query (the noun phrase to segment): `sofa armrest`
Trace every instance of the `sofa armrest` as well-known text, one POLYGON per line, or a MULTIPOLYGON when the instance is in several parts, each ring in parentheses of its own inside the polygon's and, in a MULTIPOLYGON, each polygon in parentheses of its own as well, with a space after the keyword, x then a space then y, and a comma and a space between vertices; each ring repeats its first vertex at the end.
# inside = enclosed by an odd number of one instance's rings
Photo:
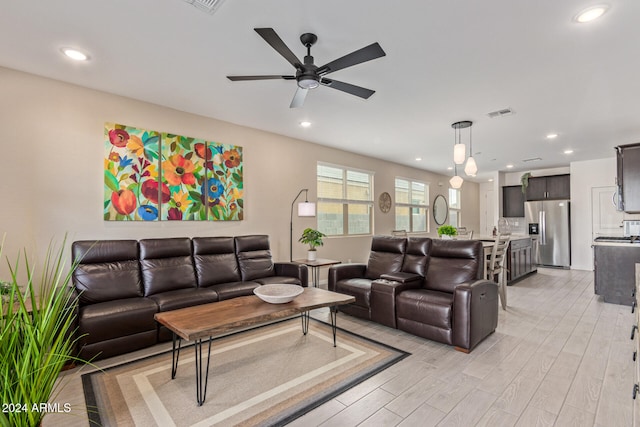
POLYGON ((281 276, 293 277, 299 279, 301 283, 301 286, 306 287, 308 286, 308 270, 306 265, 290 262, 283 262, 279 263, 274 263, 275 271, 276 275, 281 276))
MULTIPOLYGON (((397 328, 396 321, 396 296, 407 289, 416 289, 421 287, 422 280, 418 274, 413 280, 408 280, 404 282, 381 278, 372 282, 370 301, 371 320, 389 327, 397 328)), ((385 276, 393 276, 391 275, 382 275, 385 276)))
POLYGON ((366 268, 366 264, 359 264, 356 263, 352 264, 344 264, 334 265, 329 268, 328 275, 328 290, 335 291, 336 287, 336 283, 341 280, 353 278, 362 278, 365 276, 366 268))
POLYGON ((496 283, 488 280, 478 280, 471 282, 465 282, 455 287, 453 298, 453 345, 462 350, 468 352, 483 339, 496 329, 498 321, 498 287, 496 283))
POLYGON ((380 278, 385 280, 394 281, 402 283, 407 283, 415 281, 421 282, 423 279, 423 277, 417 274, 413 273, 399 272, 382 274, 380 278))

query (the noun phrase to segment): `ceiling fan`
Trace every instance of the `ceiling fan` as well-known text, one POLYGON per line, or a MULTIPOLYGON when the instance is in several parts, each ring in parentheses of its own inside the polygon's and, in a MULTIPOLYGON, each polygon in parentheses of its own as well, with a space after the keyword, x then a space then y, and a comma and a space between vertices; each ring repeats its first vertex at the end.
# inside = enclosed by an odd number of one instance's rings
POLYGON ((311 55, 311 47, 317 42, 317 35, 310 33, 305 33, 300 36, 301 43, 307 48, 307 54, 304 58, 304 62, 301 62, 282 40, 272 28, 253 28, 257 33, 273 48, 296 68, 296 75, 264 75, 242 76, 227 76, 231 81, 265 80, 273 79, 296 80, 298 88, 291 103, 290 108, 296 108, 302 106, 309 90, 316 88, 321 85, 335 89, 366 99, 370 97, 375 91, 358 86, 327 78, 326 75, 339 70, 387 55, 378 43, 374 43, 344 56, 319 67, 314 64, 314 59, 311 55))

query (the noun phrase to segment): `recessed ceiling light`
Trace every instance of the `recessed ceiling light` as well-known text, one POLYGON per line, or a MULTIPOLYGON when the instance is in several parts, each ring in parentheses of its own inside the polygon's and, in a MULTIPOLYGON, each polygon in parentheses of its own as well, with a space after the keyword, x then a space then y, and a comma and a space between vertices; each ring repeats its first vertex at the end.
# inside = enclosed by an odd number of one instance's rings
POLYGON ((581 23, 586 23, 591 22, 599 18, 606 13, 609 7, 608 5, 595 5, 583 10, 577 14, 574 18, 576 22, 581 23))
POLYGON ((447 170, 453 170, 453 168, 454 167, 451 166, 447 167, 447 170))
POLYGON ((558 137, 558 134, 556 133, 550 133, 546 135, 546 138, 549 139, 554 139, 558 137))
POLYGON ((564 151, 564 154, 572 154, 573 152, 573 150, 569 149, 568 149, 564 151))
POLYGON ((494 180, 495 179, 492 178, 488 179, 488 182, 493 182, 494 180))
POLYGON ((514 165, 512 164, 508 164, 507 163, 506 168, 510 169, 514 167, 514 165))
POLYGON ((416 157, 415 159, 416 161, 420 161, 423 159, 420 157, 416 157))
POLYGON ((85 61, 89 59, 88 55, 76 49, 70 48, 62 48, 61 51, 64 55, 71 59, 78 61, 85 61))
POLYGON ((305 127, 309 127, 311 126, 311 122, 307 121, 303 121, 299 123, 300 125, 301 126, 307 128, 305 127))

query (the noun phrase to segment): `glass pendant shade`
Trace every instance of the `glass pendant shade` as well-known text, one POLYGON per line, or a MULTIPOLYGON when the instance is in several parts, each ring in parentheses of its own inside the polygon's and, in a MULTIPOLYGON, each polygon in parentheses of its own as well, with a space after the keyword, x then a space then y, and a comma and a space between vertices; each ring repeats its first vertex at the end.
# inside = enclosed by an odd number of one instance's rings
POLYGON ((476 176, 477 171, 478 169, 475 161, 473 157, 471 155, 467 160, 464 170, 466 175, 473 177, 476 176))
POLYGON ((462 186, 463 182, 463 178, 457 175, 456 175, 452 177, 449 182, 452 188, 457 189, 458 189, 462 186))
POLYGON ((465 144, 458 143, 454 145, 454 163, 460 165, 464 163, 466 154, 466 148, 465 144))

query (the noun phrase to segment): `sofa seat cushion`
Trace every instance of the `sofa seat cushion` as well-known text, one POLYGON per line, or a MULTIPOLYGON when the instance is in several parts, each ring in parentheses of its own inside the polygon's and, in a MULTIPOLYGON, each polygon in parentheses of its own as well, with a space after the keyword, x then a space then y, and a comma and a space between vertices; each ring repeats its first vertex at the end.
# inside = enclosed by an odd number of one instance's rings
POLYGON ((440 328, 445 329, 451 329, 453 295, 448 293, 423 289, 412 289, 400 293, 396 300, 397 318, 408 319, 440 328))
POLYGON ((84 343, 94 343, 126 336, 148 331, 157 330, 157 323, 153 317, 158 310, 156 303, 148 298, 132 298, 116 300, 79 307, 79 326, 78 335, 81 336, 80 345, 84 343))
POLYGON ((261 285, 274 284, 285 284, 302 285, 299 279, 294 277, 280 276, 270 276, 272 277, 258 278, 253 280, 261 285))
POLYGON ((370 308, 370 301, 372 280, 361 278, 353 278, 349 279, 339 280, 336 284, 335 292, 347 294, 355 297, 355 302, 351 304, 363 307, 370 308))
POLYGON ((243 296, 254 295, 252 290, 256 288, 261 285, 257 282, 246 281, 242 282, 233 282, 214 285, 207 289, 213 289, 218 295, 220 301, 238 297, 243 296))
POLYGON ((202 289, 198 288, 194 288, 190 289, 183 289, 164 292, 150 296, 149 298, 156 302, 160 311, 162 312, 218 301, 218 295, 215 290, 207 288, 202 289))

